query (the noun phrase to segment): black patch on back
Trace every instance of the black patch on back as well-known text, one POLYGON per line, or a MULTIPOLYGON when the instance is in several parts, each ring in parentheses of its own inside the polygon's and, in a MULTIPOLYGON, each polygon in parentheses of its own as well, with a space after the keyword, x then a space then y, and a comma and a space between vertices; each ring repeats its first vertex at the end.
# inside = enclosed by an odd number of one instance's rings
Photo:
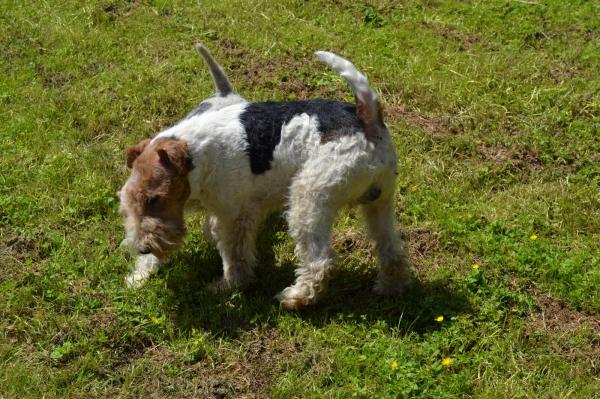
POLYGON ((187 119, 197 115, 199 115, 205 112, 212 107, 212 104, 208 102, 201 102, 198 106, 187 115, 186 115, 185 119, 187 119))
POLYGON ((270 164, 273 159, 273 152, 280 140, 282 126, 290 121, 293 117, 305 113, 311 116, 317 116, 322 137, 322 142, 343 135, 352 134, 358 131, 362 131, 362 126, 356 115, 356 105, 339 101, 327 100, 307 100, 305 101, 281 102, 263 102, 249 104, 240 116, 241 122, 245 129, 248 144, 246 151, 249 156, 251 171, 255 174, 261 174, 272 168, 270 164))

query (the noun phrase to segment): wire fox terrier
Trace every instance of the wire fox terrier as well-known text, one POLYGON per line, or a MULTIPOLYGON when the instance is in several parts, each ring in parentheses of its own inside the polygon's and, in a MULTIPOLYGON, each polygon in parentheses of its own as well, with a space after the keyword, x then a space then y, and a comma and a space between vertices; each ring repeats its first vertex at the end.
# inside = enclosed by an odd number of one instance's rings
POLYGON ((132 173, 120 192, 120 212, 125 218, 126 237, 123 243, 137 256, 136 269, 126 278, 130 286, 138 286, 180 245, 185 234, 184 209, 188 204, 199 203, 208 213, 204 232, 215 242, 223 261, 223 278, 214 284, 216 289, 225 290, 245 285, 254 278, 255 244, 258 227, 270 213, 285 208, 289 231, 296 244, 295 252, 299 260, 295 283, 278 294, 277 298, 285 308, 296 309, 316 302, 325 290, 335 268, 330 235, 337 212, 344 206, 360 205, 365 216, 371 237, 375 242, 380 266, 374 289, 376 293, 393 295, 402 293, 410 280, 409 268, 404 248, 394 223, 394 196, 397 159, 391 138, 383 119, 381 106, 366 77, 348 61, 330 52, 318 51, 315 55, 345 78, 355 95, 356 104, 324 99, 283 102, 266 102, 250 103, 235 93, 222 68, 201 44, 197 48, 208 65, 216 87, 216 93, 202 102, 180 122, 151 139, 147 139, 127 149, 127 163, 132 173))

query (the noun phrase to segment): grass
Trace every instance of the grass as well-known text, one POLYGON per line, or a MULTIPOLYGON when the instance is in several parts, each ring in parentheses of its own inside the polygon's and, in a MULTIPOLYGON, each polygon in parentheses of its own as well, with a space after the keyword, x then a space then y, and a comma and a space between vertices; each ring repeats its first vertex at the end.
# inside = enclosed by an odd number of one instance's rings
POLYGON ((124 397, 432 397, 476 397, 591 398, 600 391, 600 103, 600 3, 593 1, 363 1, 199 2, 118 0, 46 2, 2 0, 0 19, 0 251, 0 398, 124 397), (397 217, 413 260, 416 283, 404 298, 382 299, 369 293, 376 266, 359 220, 353 210, 342 214, 334 237, 342 269, 323 302, 298 314, 282 311, 271 297, 293 280, 293 244, 285 233, 285 223, 275 216, 261 238, 259 280, 251 289, 215 296, 204 288, 220 274, 220 256, 200 235, 202 215, 191 216, 187 246, 141 290, 126 289, 123 279, 133 262, 117 248, 123 235, 114 194, 127 176, 123 149, 175 122, 213 90, 206 68, 192 47, 197 40, 206 44, 225 67, 239 92, 250 100, 306 98, 320 96, 352 100, 342 80, 316 61, 312 51, 325 48, 342 54, 367 73, 383 99, 400 158, 397 217))

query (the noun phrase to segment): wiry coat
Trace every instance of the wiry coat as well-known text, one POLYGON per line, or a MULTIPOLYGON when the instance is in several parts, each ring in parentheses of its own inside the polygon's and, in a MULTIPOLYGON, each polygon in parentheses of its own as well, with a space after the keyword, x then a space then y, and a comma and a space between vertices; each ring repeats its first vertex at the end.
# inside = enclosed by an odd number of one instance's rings
MULTIPOLYGON (((205 230, 216 243, 223 260, 224 276, 216 287, 225 289, 244 284, 254 278, 255 240, 258 227, 268 214, 276 210, 285 209, 290 233, 296 243, 296 253, 300 261, 295 284, 282 291, 278 297, 285 307, 295 308, 314 303, 325 288, 334 268, 330 238, 331 228, 338 211, 344 206, 361 204, 372 236, 376 240, 381 267, 375 290, 381 293, 400 293, 409 278, 407 261, 393 221, 393 203, 396 168, 396 157, 393 143, 382 119, 377 97, 364 76, 349 62, 331 53, 319 52, 318 56, 347 79, 357 98, 357 105, 329 100, 249 103, 233 93, 225 77, 220 80, 224 89, 211 99, 206 100, 181 122, 157 135, 144 151, 150 151, 158 143, 170 140, 184 143, 193 168, 186 174, 191 192, 186 202, 200 204, 209 213, 205 230)), ((137 266, 143 269, 144 261, 137 266)))

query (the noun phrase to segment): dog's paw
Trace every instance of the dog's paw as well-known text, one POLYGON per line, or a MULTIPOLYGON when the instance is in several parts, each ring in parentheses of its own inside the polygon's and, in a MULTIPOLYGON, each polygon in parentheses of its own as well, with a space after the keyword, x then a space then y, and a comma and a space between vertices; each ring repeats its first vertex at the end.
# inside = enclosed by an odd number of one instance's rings
POLYGON ((304 307, 308 305, 314 304, 316 302, 316 298, 307 285, 302 284, 302 285, 295 284, 295 285, 286 288, 274 297, 278 300, 283 307, 289 310, 299 310, 304 307))
POLYGON ((207 286, 209 290, 214 293, 219 293, 228 292, 238 288, 243 288, 251 284, 255 279, 253 274, 234 275, 235 278, 222 278, 218 280, 214 281, 207 286))
POLYGON ((127 286, 130 288, 139 288, 143 286, 148 279, 149 278, 149 274, 143 273, 141 273, 137 271, 133 271, 125 277, 125 281, 127 286))
POLYGON ((128 287, 133 288, 138 288, 144 285, 145 281, 150 277, 151 273, 158 269, 160 265, 158 258, 151 254, 146 255, 137 256, 135 268, 133 272, 126 276, 125 281, 128 287))
POLYGON ((209 291, 215 294, 228 292, 235 288, 236 286, 229 281, 223 278, 220 279, 209 283, 207 287, 209 291))
POLYGON ((400 296, 406 292, 411 283, 411 279, 408 274, 401 279, 394 280, 390 280, 378 278, 375 283, 373 290, 376 294, 386 296, 400 296))

